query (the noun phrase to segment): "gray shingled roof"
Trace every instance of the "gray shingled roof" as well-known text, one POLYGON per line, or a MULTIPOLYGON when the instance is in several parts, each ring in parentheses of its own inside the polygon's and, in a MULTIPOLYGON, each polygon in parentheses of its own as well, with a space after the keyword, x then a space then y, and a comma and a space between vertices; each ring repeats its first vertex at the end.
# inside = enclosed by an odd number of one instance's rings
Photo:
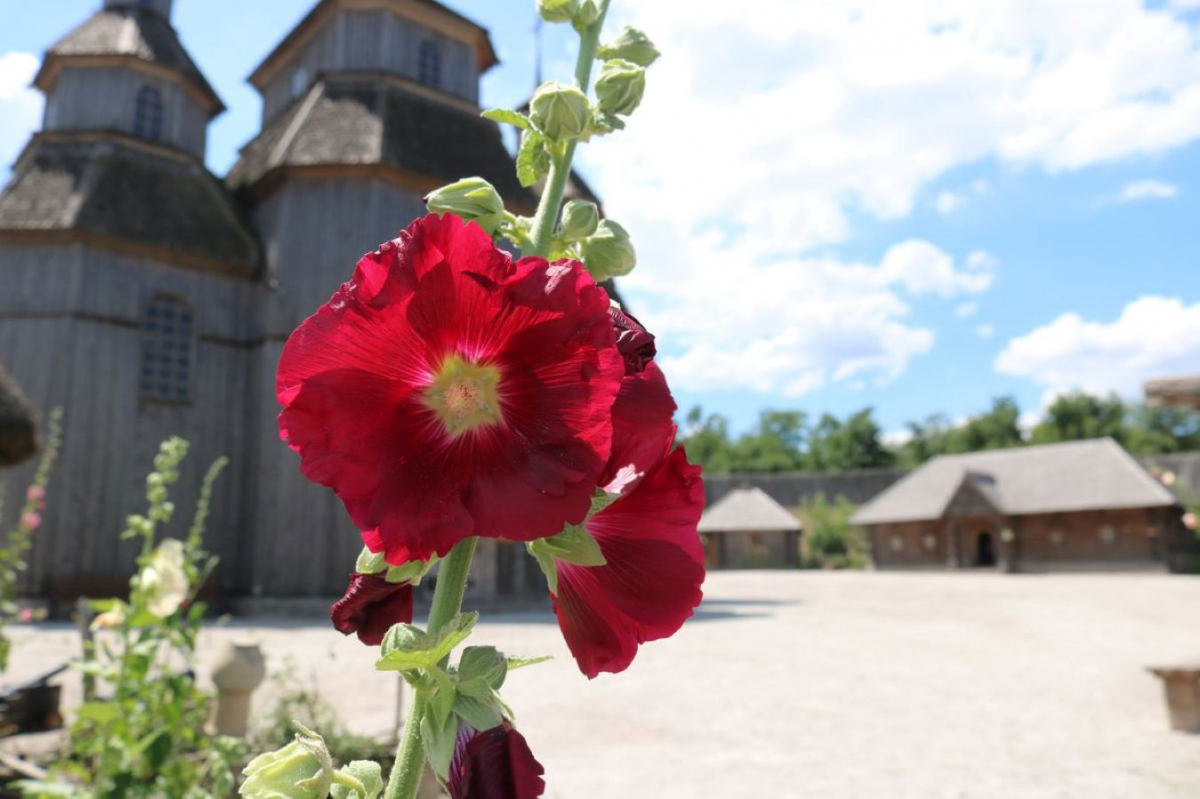
POLYGON ((450 182, 464 177, 481 176, 497 187, 506 200, 534 207, 537 199, 517 181, 513 159, 504 147, 497 125, 465 109, 409 91, 387 80, 319 80, 305 97, 274 119, 244 150, 226 180, 235 189, 249 188, 276 168, 288 166, 384 164, 450 182))
POLYGON ((34 454, 37 448, 37 435, 33 409, 16 384, 0 366, 0 466, 10 466, 25 460, 34 454))
POLYGON ((967 480, 999 512, 1006 515, 1143 507, 1163 507, 1177 504, 1176 498, 1111 438, 939 457, 923 465, 861 508, 852 519, 859 525, 940 519, 967 480))
POLYGON ((31 231, 75 230, 123 239, 138 244, 160 247, 228 265, 228 272, 249 278, 256 277, 260 258, 257 239, 224 186, 202 166, 192 161, 159 156, 115 143, 102 145, 35 140, 19 163, 14 178, 0 198, 0 230, 31 231))
POLYGON ((41 71, 35 81, 40 86, 41 77, 56 57, 106 56, 129 56, 177 71, 207 95, 218 111, 224 109, 223 103, 183 46, 170 22, 151 10, 130 7, 101 10, 56 43, 48 50, 41 71))
POLYGON ((798 519, 758 487, 735 489, 703 513, 698 528, 700 532, 767 531, 798 531, 803 528, 798 519))

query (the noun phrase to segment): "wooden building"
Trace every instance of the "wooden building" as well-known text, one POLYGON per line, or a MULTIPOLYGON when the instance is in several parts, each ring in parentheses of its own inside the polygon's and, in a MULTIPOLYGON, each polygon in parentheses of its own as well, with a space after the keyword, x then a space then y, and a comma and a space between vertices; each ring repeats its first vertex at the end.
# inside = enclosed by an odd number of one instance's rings
POLYGON ((1147 404, 1152 407, 1161 406, 1176 406, 1200 411, 1200 374, 1189 375, 1155 379, 1145 382, 1144 389, 1147 404))
POLYGON ((707 565, 711 568, 759 568, 793 566, 799 564, 799 542, 802 526, 797 518, 758 487, 742 487, 730 491, 703 513, 698 528, 705 547, 707 565))
MULTIPOLYGON (((494 182, 516 211, 531 211, 537 198, 520 185, 496 124, 479 117, 478 80, 497 60, 486 30, 432 0, 321 0, 249 78, 263 97, 262 127, 225 180, 204 167, 207 125, 224 107, 170 24, 173 0, 104 0, 102 8, 49 49, 35 83, 47 95, 43 126, 19 156, 0 203, 0 357, 38 408, 64 407, 65 438, 44 521, 31 554, 27 591, 44 596, 65 580, 123 580, 132 569, 133 543, 117 541, 126 516, 144 507, 144 479, 159 441, 175 433, 190 440, 194 448, 176 492, 179 534, 207 463, 224 454, 232 463, 218 487, 207 543, 223 560, 216 576, 226 596, 301 597, 340 593, 361 543, 337 498, 300 476, 297 457, 278 440, 274 369, 286 337, 348 278, 357 259, 425 212, 421 196, 439 185, 475 174, 494 182)), ((473 589, 481 599, 546 590, 536 566, 523 554, 487 541, 473 589)))
POLYGON ((1086 441, 939 457, 917 469, 861 508, 852 519, 869 530, 873 560, 879 568, 996 568, 1009 571, 1096 568, 1165 568, 1167 541, 1179 531, 1181 514, 1175 497, 1112 439, 1086 441))

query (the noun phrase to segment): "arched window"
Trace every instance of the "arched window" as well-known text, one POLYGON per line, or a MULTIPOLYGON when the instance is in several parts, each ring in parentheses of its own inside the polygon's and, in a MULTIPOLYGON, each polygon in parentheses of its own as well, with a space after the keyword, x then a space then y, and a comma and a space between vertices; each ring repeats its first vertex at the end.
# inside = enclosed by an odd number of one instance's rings
POLYGON ((161 91, 156 87, 147 85, 140 88, 136 96, 134 127, 135 135, 157 141, 162 139, 164 110, 164 104, 161 91))
POLYGON ((421 44, 419 50, 418 75, 420 83, 435 88, 440 87, 441 61, 441 53, 437 42, 432 39, 426 39, 421 44))
POLYGON ((303 67, 298 67, 292 76, 291 83, 291 94, 293 98, 299 97, 308 89, 308 71, 303 67))
POLYGON ((191 378, 195 356, 195 327, 193 310, 187 302, 177 296, 161 293, 154 296, 147 304, 144 310, 141 332, 141 354, 139 391, 143 399, 160 402, 185 403, 191 400, 191 378))

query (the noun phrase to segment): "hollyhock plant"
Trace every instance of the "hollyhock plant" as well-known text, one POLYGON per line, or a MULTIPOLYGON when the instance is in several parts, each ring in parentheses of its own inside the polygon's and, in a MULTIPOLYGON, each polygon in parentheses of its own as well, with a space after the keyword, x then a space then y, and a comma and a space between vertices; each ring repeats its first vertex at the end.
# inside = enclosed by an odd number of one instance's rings
POLYGON ((614 342, 607 295, 578 263, 526 258, 514 263, 479 227, 452 216, 429 215, 360 261, 352 279, 290 337, 281 357, 277 381, 281 430, 309 478, 334 488, 370 547, 395 565, 445 554, 459 541, 474 535, 525 541, 557 533, 564 523, 578 523, 586 515, 597 479, 610 454, 612 431, 610 412, 625 367, 614 342))
POLYGON ((482 733, 467 724, 461 725, 450 770, 447 786, 451 799, 538 799, 544 792, 543 768, 533 755, 524 737, 509 724, 504 723, 482 733))
MULTIPOLYGON (((647 70, 659 53, 646 34, 628 27, 615 41, 599 42, 611 0, 537 0, 544 21, 570 23, 581 38, 574 85, 551 81, 538 88, 526 114, 509 110, 484 111, 484 117, 521 130, 516 172, 523 187, 541 186, 538 210, 532 218, 511 214, 493 185, 479 177, 464 177, 425 196, 430 213, 360 260, 350 280, 292 334, 282 352, 277 379, 280 430, 308 478, 335 491, 366 544, 343 596, 330 610, 335 629, 379 649, 375 669, 398 672, 414 693, 385 789, 377 763, 352 763, 364 799, 415 799, 427 765, 453 799, 537 799, 545 790, 544 772, 499 693, 512 671, 545 659, 510 657, 490 646, 461 646, 472 634, 480 616, 461 609, 478 537, 523 543, 546 574, 554 614, 577 665, 588 678, 629 668, 642 644, 676 634, 701 601, 705 559, 697 528, 705 499, 699 471, 674 444, 676 406, 662 370, 654 363, 657 341, 637 319, 611 300, 602 283, 635 268, 638 255, 627 230, 586 199, 562 204, 577 145, 619 131, 644 99, 647 70), (437 564, 438 573, 427 625, 413 625, 413 588, 437 564), (502 239, 524 255, 516 259, 497 244, 502 239), (593 93, 591 76, 598 61, 600 82, 593 93)), ((258 762, 241 791, 247 797, 297 797, 328 788, 340 796, 331 763, 273 773, 267 786, 262 765, 295 758, 286 748, 258 762)))
POLYGON ((332 607, 331 616, 335 629, 346 635, 356 633, 360 641, 371 646, 379 645, 387 631, 396 623, 411 623, 413 616, 414 591, 412 583, 390 583, 383 574, 370 574, 352 573, 346 592, 332 607))

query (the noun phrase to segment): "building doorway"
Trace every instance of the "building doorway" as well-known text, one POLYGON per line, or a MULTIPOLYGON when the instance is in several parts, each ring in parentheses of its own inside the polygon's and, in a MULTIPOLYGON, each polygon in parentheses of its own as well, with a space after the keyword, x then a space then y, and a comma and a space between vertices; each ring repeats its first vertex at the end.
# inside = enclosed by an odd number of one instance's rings
POLYGON ((980 568, 996 566, 996 558, 994 538, 991 532, 987 531, 983 531, 978 534, 976 541, 976 549, 975 566, 980 568))

